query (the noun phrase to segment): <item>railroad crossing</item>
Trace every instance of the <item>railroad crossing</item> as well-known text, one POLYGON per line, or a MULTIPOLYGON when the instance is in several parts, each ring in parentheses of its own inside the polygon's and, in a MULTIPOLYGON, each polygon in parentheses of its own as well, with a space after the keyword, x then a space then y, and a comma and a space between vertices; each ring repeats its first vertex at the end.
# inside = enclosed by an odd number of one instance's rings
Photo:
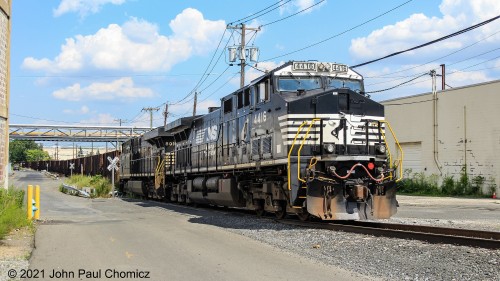
POLYGON ((75 125, 68 126, 62 125, 10 124, 9 127, 9 139, 14 140, 56 141, 83 142, 123 142, 130 138, 138 136, 151 130, 149 127, 113 126, 97 126, 75 125))

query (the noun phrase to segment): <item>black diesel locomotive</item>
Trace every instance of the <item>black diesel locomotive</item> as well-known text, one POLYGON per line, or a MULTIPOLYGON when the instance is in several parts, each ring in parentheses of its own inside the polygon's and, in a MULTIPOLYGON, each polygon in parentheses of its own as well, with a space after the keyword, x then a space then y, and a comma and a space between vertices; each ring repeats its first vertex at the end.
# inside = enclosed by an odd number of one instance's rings
POLYGON ((400 179, 402 150, 397 153, 401 158, 393 160, 385 138, 385 129, 390 126, 384 120, 384 107, 364 94, 363 77, 345 65, 332 63, 310 62, 289 62, 252 81, 249 85, 222 98, 220 107, 210 109, 207 115, 181 118, 122 144, 120 182, 123 191, 183 203, 206 204, 234 207, 243 207, 254 210, 259 214, 270 212, 281 218, 288 214, 295 214, 302 219, 306 219, 311 215, 325 220, 376 219, 388 218, 396 213, 396 191, 395 182, 400 179))

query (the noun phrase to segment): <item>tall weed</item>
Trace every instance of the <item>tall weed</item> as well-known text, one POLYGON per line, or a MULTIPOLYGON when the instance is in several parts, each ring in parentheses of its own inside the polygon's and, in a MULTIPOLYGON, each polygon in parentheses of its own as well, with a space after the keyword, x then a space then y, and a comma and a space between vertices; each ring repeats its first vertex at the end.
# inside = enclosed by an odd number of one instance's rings
POLYGON ((31 223, 27 218, 25 209, 23 208, 24 192, 23 190, 17 190, 12 187, 6 190, 0 187, 0 239, 2 239, 13 229, 22 227, 30 225, 31 223))

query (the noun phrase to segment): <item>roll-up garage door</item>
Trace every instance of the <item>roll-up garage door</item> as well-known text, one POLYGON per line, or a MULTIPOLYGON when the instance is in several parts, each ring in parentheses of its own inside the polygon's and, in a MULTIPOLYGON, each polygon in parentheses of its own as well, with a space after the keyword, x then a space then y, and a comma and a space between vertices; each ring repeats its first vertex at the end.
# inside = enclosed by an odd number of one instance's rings
POLYGON ((410 143, 401 143, 401 147, 402 147, 404 153, 403 166, 405 170, 407 169, 411 169, 412 173, 421 172, 422 172, 422 160, 421 162, 422 153, 421 142, 414 142, 410 143))

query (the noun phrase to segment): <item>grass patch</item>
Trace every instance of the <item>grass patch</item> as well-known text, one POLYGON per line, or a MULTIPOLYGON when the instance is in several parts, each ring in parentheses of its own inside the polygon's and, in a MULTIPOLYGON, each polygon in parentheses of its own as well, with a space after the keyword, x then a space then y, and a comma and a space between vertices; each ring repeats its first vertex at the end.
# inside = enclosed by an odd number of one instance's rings
MULTIPOLYGON (((104 178, 100 175, 94 176, 90 176, 74 175, 69 178, 65 180, 65 183, 80 189, 88 187, 95 189, 95 193, 91 194, 91 197, 110 197, 109 193, 110 193, 112 188, 110 180, 104 178)), ((59 191, 66 193, 66 189, 61 186, 59 191)))
POLYGON ((18 190, 12 187, 8 189, 0 188, 0 239, 3 239, 11 230, 31 225, 31 221, 27 220, 26 210, 23 203, 24 197, 24 190, 18 190))
POLYGON ((434 175, 427 176, 422 173, 412 173, 411 169, 406 169, 404 173, 404 179, 399 183, 398 192, 402 194, 437 196, 479 197, 490 197, 496 190, 495 180, 491 177, 487 182, 485 177, 479 175, 471 178, 467 175, 465 167, 464 167, 458 179, 456 179, 452 176, 445 176, 442 181, 441 185, 438 185, 438 176, 433 174, 434 175), (486 195, 483 191, 483 187, 487 187, 486 195))

